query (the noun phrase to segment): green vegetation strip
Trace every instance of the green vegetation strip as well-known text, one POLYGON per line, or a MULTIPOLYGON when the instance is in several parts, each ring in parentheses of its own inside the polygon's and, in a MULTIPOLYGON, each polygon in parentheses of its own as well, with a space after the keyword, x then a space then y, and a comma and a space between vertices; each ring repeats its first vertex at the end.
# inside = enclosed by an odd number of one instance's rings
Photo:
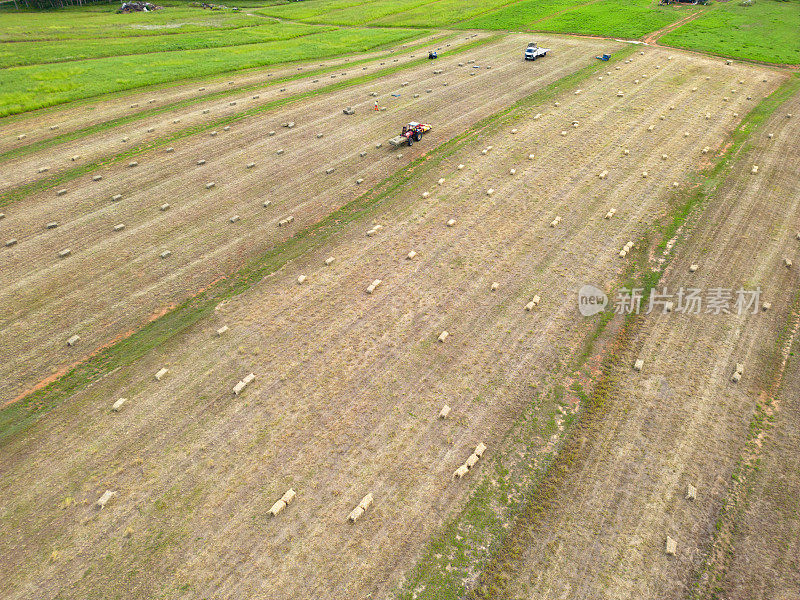
MULTIPOLYGON (((456 151, 473 143, 480 133, 504 124, 506 116, 520 109, 530 109, 551 97, 573 86, 604 67, 605 63, 593 64, 560 80, 507 108, 480 121, 461 134, 442 144, 400 171, 388 177, 371 190, 258 258, 250 261, 231 276, 197 295, 186 300, 174 309, 125 338, 78 365, 57 380, 0 410, 0 445, 10 436, 24 429, 61 402, 113 370, 129 365, 153 349, 167 342, 212 312, 217 304, 228 298, 239 295, 290 261, 322 245, 351 222, 372 214, 408 187, 422 173, 435 168, 456 151)), ((633 47, 617 54, 618 59, 632 52, 633 47)), ((453 52, 467 50, 464 46, 453 52)))
MULTIPOLYGON (((469 595, 475 600, 497 600, 509 598, 508 584, 520 575, 525 550, 530 544, 530 536, 543 519, 556 505, 561 490, 586 461, 591 445, 581 440, 594 439, 599 432, 609 408, 609 400, 617 387, 617 378, 624 367, 621 363, 626 349, 644 323, 643 315, 627 315, 613 347, 603 358, 599 377, 573 425, 565 430, 565 439, 561 450, 551 463, 541 480, 528 491, 527 499, 509 532, 498 546, 492 559, 481 574, 479 584, 469 595)), ((793 96, 800 88, 800 78, 792 77, 751 111, 730 137, 730 142, 724 154, 711 166, 696 176, 697 188, 678 195, 672 214, 657 227, 661 240, 657 247, 663 249, 667 243, 687 221, 689 214, 702 210, 707 201, 730 173, 734 163, 748 149, 747 140, 782 103, 793 96)), ((662 271, 655 271, 651 268, 646 250, 651 247, 650 240, 646 239, 636 247, 643 249, 636 254, 636 281, 629 283, 626 287, 640 287, 648 290, 658 282, 662 271)), ((661 266, 662 270, 669 264, 668 260, 661 266)))
MULTIPOLYGON (((294 74, 245 86, 230 88, 221 91, 193 97, 156 108, 138 112, 59 135, 10 150, 0 155, 0 163, 15 158, 29 154, 102 131, 178 109, 254 90, 259 90, 292 81, 324 74, 344 68, 341 63, 325 67, 294 74)), ((439 44, 456 36, 452 34, 431 39, 403 50, 412 52, 433 44, 439 44)), ((130 91, 114 93, 70 103, 69 107, 130 94, 130 91)), ((191 79, 172 83, 167 86, 146 87, 136 90, 137 94, 146 90, 161 89, 178 85, 187 85, 193 81, 201 81, 208 83, 207 79, 197 80, 191 79)), ((360 59, 345 64, 348 68, 380 60, 386 57, 380 56, 360 59)), ((17 115, 17 117, 31 118, 30 114, 17 115)), ((54 107, 54 110, 63 110, 63 106, 54 107)), ((423 36, 425 32, 421 32, 413 38, 423 36)))
MULTIPOLYGON (((123 161, 129 158, 165 145, 176 140, 195 135, 203 131, 216 128, 295 102, 322 94, 336 91, 365 83, 426 62, 427 58, 417 60, 387 68, 376 72, 314 90, 310 90, 290 97, 275 100, 239 113, 187 128, 173 134, 117 154, 106 159, 85 164, 56 175, 21 186, 7 192, 0 197, 0 208, 10 204, 21 200, 36 192, 56 187, 98 168, 123 161)), ((464 45, 449 52, 455 54, 467 51, 475 47, 498 39, 498 37, 490 37, 464 45)))

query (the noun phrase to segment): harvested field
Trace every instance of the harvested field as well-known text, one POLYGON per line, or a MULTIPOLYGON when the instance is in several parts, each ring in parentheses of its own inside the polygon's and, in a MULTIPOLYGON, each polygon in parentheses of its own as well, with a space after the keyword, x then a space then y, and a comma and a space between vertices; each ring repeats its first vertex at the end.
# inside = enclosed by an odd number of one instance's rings
MULTIPOLYGON (((701 148, 720 149, 742 117, 785 79, 764 69, 655 49, 526 103, 455 138, 483 118, 590 64, 607 41, 544 39, 560 60, 524 65, 517 54, 526 37, 511 36, 455 57, 409 71, 274 111, 212 137, 204 133, 175 145, 175 153, 142 153, 134 170, 117 164, 70 183, 67 195, 36 194, 4 208, 3 232, 17 231, 20 243, 4 250, 0 303, 12 317, 3 324, 3 397, 12 397, 51 367, 72 358, 53 331, 79 335, 85 353, 326 216, 414 159, 414 180, 349 216, 325 244, 294 259, 145 356, 82 389, 3 445, 0 467, 0 576, 7 584, 7 597, 145 597, 390 598, 434 531, 464 503, 474 482, 489 475, 490 463, 535 385, 578 347, 595 327, 575 312, 577 289, 586 282, 616 282, 627 269, 618 249, 645 236, 653 221, 671 210, 674 180, 684 190, 702 163, 701 148), (419 145, 390 152, 384 145, 400 124, 413 118, 435 124, 419 145), (481 442, 489 449, 461 481, 451 476, 481 442), (268 510, 291 487, 295 501, 272 518, 268 510), (347 517, 368 493, 375 501, 353 524, 347 517), (369 112, 373 89, 386 101, 390 114, 369 112), (58 262, 52 253, 69 242, 74 255, 58 262), (466 58, 493 66, 473 77, 466 58), (118 492, 101 511, 93 506, 106 490, 118 492), (237 396, 231 390, 252 372, 256 378, 237 396), (330 138, 344 125, 348 136, 331 149, 330 138), (105 231, 121 221, 128 226, 113 236, 105 231), (128 398, 120 413, 110 409, 119 398, 128 398), (437 418, 445 402, 452 410, 446 419, 437 418), (340 112, 348 104, 358 107, 353 117, 340 112), (537 294, 541 301, 529 312, 524 307, 537 294)), ((724 490, 724 475, 747 421, 765 340, 778 328, 789 307, 773 292, 773 311, 740 321, 661 317, 643 327, 634 349, 649 359, 620 404, 599 443, 597 459, 576 482, 574 506, 546 535, 569 535, 560 556, 589 547, 576 561, 542 560, 534 544, 526 560, 555 581, 593 581, 614 570, 614 555, 598 560, 593 536, 572 521, 585 519, 603 535, 604 507, 619 508, 620 528, 640 528, 641 544, 622 556, 635 584, 673 593, 672 566, 685 570, 697 559, 689 540, 701 537, 724 490), (679 554, 666 565, 647 554, 671 507, 679 554), (698 483, 697 504, 678 508, 672 489, 691 475, 698 483), (727 367, 740 361, 748 365, 745 378, 720 401, 721 385, 729 386, 727 367), (646 445, 649 472, 635 468, 636 443, 646 445)), ((795 158, 773 150, 797 135, 797 119, 784 121, 752 152, 760 174, 719 195, 688 247, 706 250, 698 282, 735 285, 745 275, 769 290, 784 289, 796 275, 774 259, 794 248, 784 234, 800 218, 797 192, 781 195, 767 207, 758 199, 792 183, 784 173, 795 158)), ((682 256, 672 277, 683 280, 693 256, 682 256)), ((516 580, 520 594, 536 583, 516 580)))
MULTIPOLYGON (((716 518, 730 491, 733 474, 744 447, 757 403, 770 386, 776 372, 781 342, 796 299, 798 275, 784 267, 781 257, 799 254, 795 231, 800 220, 800 185, 794 172, 800 149, 791 141, 799 138, 800 126, 784 116, 800 106, 797 95, 757 132, 750 148, 711 199, 703 215, 695 215, 694 231, 678 245, 678 252, 662 282, 673 293, 679 288, 762 289, 761 302, 772 303, 767 312, 756 306, 756 314, 654 314, 646 317, 613 372, 608 405, 591 437, 582 441, 587 456, 566 471, 552 509, 518 532, 517 546, 525 549, 507 593, 514 598, 686 598, 712 539, 716 518), (674 558, 663 552, 667 535, 678 542, 674 558), (738 363, 745 367, 740 384, 730 382, 738 363), (639 356, 646 359, 641 374, 630 367, 639 356), (685 499, 689 484, 698 489, 695 501, 685 499), (750 176, 750 165, 760 164, 759 177, 750 176), (690 274, 690 264, 700 261, 700 269, 690 274)), ((742 541, 742 554, 727 598, 782 598, 767 592, 790 589, 796 578, 779 560, 796 546, 796 518, 780 519, 763 539, 760 528, 742 541)), ((766 484, 796 463, 796 451, 782 459, 771 453, 777 471, 767 468, 766 484)), ((750 523, 773 519, 764 513, 766 496, 750 512, 750 523)), ((784 421, 785 435, 792 435, 791 425, 784 421)))
MULTIPOLYGON (((237 266, 327 215, 413 159, 490 114, 594 60, 588 55, 599 50, 595 42, 559 40, 563 59, 554 67, 532 71, 522 62, 507 59, 518 51, 520 37, 512 37, 475 49, 462 56, 442 57, 437 66, 448 70, 447 75, 434 75, 427 63, 411 72, 416 81, 403 89, 400 84, 410 79, 408 71, 398 72, 364 86, 315 97, 232 125, 230 130, 211 137, 208 131, 174 144, 171 154, 160 148, 137 156, 138 167, 115 163, 59 185, 68 191, 59 197, 49 189, 8 205, 0 227, 1 235, 18 239, 17 246, 3 249, 0 302, 6 309, 0 347, 9 349, 0 374, 3 382, 0 394, 6 400, 114 338, 142 324, 147 318, 235 270, 237 266), (420 144, 397 152, 375 146, 397 133, 397 124, 423 117, 436 125, 420 144), (497 66, 470 77, 468 67, 456 67, 464 59, 483 61, 490 56, 497 66), (70 350, 52 331, 82 335, 82 345, 70 350), (391 107, 391 118, 371 110, 372 90, 391 107), (69 261, 55 261, 55 254, 67 245, 73 250, 69 261), (426 95, 425 91, 448 76, 452 83, 426 95), (275 226, 289 214, 297 220, 289 228, 275 226), (359 110, 355 116, 343 115, 340 107, 353 105, 359 110), (173 251, 169 262, 156 260, 163 250, 173 251), (58 220, 59 228, 48 232, 43 225, 58 220), (346 130, 347 140, 336 141, 336 132, 346 130), (227 222, 232 215, 241 215, 241 221, 233 225, 227 222), (329 132, 333 136, 317 139, 317 132, 329 132), (280 126, 290 121, 298 123, 293 129, 280 126), (125 224, 124 231, 112 231, 116 224, 125 224), (355 176, 365 179, 361 186, 354 185, 355 176), (165 202, 170 203, 169 211, 158 211, 165 202), (402 88, 401 98, 390 96, 402 88)), ((43 150, 47 153, 92 155, 92 147, 74 147, 43 150)), ((120 133, 105 133, 96 145, 120 144, 120 133)), ((52 162, 54 156, 36 154, 18 160, 52 162)))

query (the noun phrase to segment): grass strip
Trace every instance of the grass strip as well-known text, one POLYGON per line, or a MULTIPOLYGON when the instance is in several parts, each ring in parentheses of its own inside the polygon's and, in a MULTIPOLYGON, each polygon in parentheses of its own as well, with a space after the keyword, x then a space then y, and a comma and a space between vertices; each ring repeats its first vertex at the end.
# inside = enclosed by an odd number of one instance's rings
MULTIPOLYGON (((189 127, 154 141, 116 154, 110 157, 81 165, 50 177, 26 184, 8 191, 0 197, 0 207, 4 207, 14 202, 19 201, 35 193, 60 186, 69 181, 101 167, 124 161, 130 158, 166 145, 177 140, 188 137, 210 130, 302 100, 363 84, 424 63, 428 58, 423 58, 404 64, 391 67, 352 79, 335 83, 315 90, 311 90, 285 98, 275 100, 230 116, 189 127)), ((455 54, 464 52, 499 38, 501 36, 493 36, 464 45, 449 52, 455 54)))
MULTIPOLYGON (((481 574, 477 587, 468 594, 472 600, 498 600, 510 597, 509 583, 519 576, 525 549, 529 546, 531 534, 558 502, 560 492, 573 475, 582 468, 588 457, 591 444, 584 441, 595 439, 599 433, 610 406, 610 400, 617 388, 617 379, 623 368, 624 352, 644 324, 643 315, 627 315, 612 346, 602 359, 599 377, 572 426, 565 429, 563 446, 538 483, 528 492, 526 504, 520 511, 510 531, 499 545, 491 561, 481 574)), ((748 148, 747 140, 783 102, 794 95, 800 87, 800 78, 795 76, 789 79, 751 111, 731 134, 727 150, 710 166, 698 174, 696 189, 681 193, 676 199, 676 207, 657 229, 661 239, 656 247, 663 249, 668 241, 688 222, 689 215, 702 209, 708 200, 730 173, 735 162, 748 148)), ((647 291, 656 285, 663 271, 671 262, 668 258, 656 272, 650 265, 647 250, 651 245, 646 238, 643 243, 637 244, 635 286, 645 289, 643 304, 647 302, 647 291)))
MULTIPOLYGON (((185 301, 161 317, 149 323, 128 337, 100 351, 53 382, 0 410, 0 447, 9 436, 21 431, 68 397, 116 369, 129 365, 139 358, 187 329, 212 312, 215 306, 224 300, 240 294, 290 261, 322 245, 351 222, 373 214, 413 183, 420 174, 435 168, 456 151, 474 142, 480 134, 507 123, 509 114, 531 109, 589 77, 607 63, 592 64, 551 84, 505 109, 483 119, 462 133, 439 145, 429 153, 416 159, 406 167, 386 178, 372 189, 291 238, 251 261, 227 278, 185 301)), ((617 54, 619 60, 633 51, 632 47, 617 54)), ((467 50, 463 47, 453 52, 467 50)))

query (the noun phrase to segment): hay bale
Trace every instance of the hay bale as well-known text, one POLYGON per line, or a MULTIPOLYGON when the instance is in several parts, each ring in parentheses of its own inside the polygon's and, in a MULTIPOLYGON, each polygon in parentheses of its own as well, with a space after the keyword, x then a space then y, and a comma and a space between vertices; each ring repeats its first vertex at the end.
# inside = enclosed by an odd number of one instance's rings
POLYGON ((246 167, 247 169, 251 169, 251 168, 255 167, 255 163, 253 162, 249 162, 251 163, 247 163, 246 167))
POLYGON ((79 155, 74 155, 71 157, 71 161, 73 161, 73 162, 77 161, 82 157, 79 155))
POLYGON ((160 254, 160 258, 163 259, 165 259, 172 255, 170 250, 165 250, 160 254))
POLYGON ((234 395, 239 395, 255 378, 255 374, 251 373, 241 380, 234 386, 233 391, 234 395))
POLYGON ((561 218, 562 217, 558 216, 550 223, 550 227, 553 228, 557 227, 561 220, 561 218))
POLYGON ((519 131, 515 128, 511 130, 512 135, 513 134, 515 134, 519 131))
POLYGON ((446 225, 447 227, 451 227, 455 226, 456 222, 456 220, 451 218, 446 223, 446 225))
POLYGON ((666 301, 664 305, 664 312, 667 313, 671 313, 674 309, 674 302, 672 301, 666 301))
POLYGON ((697 271, 699 269, 699 265, 694 263, 692 264, 691 264, 689 268, 689 272, 693 273, 697 271))
POLYGON ((289 488, 284 494, 281 499, 287 506, 291 504, 294 500, 296 496, 296 492, 293 488, 289 488))
POLYGON ((531 301, 525 305, 525 310, 528 311, 532 311, 533 309, 534 308, 538 306, 540 302, 540 298, 539 295, 535 295, 531 301))
POLYGON ((276 151, 276 155, 280 155, 284 154, 285 150, 283 149, 279 149, 276 151))
POLYGON ((234 223, 240 220, 242 218, 238 215, 233 215, 229 220, 230 223, 234 223))
MULTIPOLYGON (((675 555, 677 548, 677 542, 669 536, 667 536, 666 539, 665 551, 668 556, 672 556, 675 555)), ((730 64, 730 61, 727 62, 730 64)))
POLYGON ((445 179, 443 178, 441 178, 437 181, 438 185, 443 185, 443 184, 445 181, 445 179))
POLYGON ((202 165, 206 164, 206 160, 204 159, 199 159, 196 164, 198 165, 202 165))
POLYGON ((287 504, 283 499, 278 499, 268 511, 271 517, 276 517, 286 508, 287 504))
POLYGON ((268 132, 268 136, 273 136, 277 133, 273 130, 268 132))
POLYGON ((18 242, 19 241, 15 238, 10 238, 5 242, 5 246, 7 247, 11 247, 17 244, 18 242))
POLYGON ((224 131, 228 131, 230 130, 230 126, 224 126, 223 129, 224 131))
POLYGON ((539 120, 542 116, 542 114, 541 113, 537 113, 533 118, 533 120, 539 120))
POLYGON ((687 485, 686 499, 692 501, 696 500, 697 492, 697 488, 691 484, 687 485))
POLYGON ((164 151, 167 153, 172 153, 174 152, 174 148, 173 147, 169 147, 164 151))
POLYGON ((49 171, 49 167, 48 167, 44 166, 46 167, 41 167, 36 171, 39 173, 43 173, 49 171))
POLYGON ((449 414, 451 410, 451 408, 446 404, 445 403, 440 411, 439 415, 437 416, 441 419, 446 419, 449 414))
POLYGON ((516 174, 516 169, 512 168, 509 172, 510 175, 513 176, 516 174))
POLYGON ((382 282, 382 280, 378 279, 376 279, 367 287, 366 292, 368 294, 372 294, 382 282))
POLYGON ((437 338, 440 343, 442 343, 449 337, 449 333, 446 330, 441 332, 441 333, 437 338))
POLYGON ((351 115, 355 114, 355 109, 351 106, 349 106, 343 109, 343 114, 347 115, 351 115))
POLYGON ((416 256, 417 255, 416 251, 412 250, 407 254, 407 260, 413 260, 416 256))
POLYGON ((627 255, 628 251, 624 249, 623 249, 619 251, 618 256, 621 258, 625 258, 627 255))
POLYGON ((662 160, 668 160, 668 155, 666 154, 662 154, 662 157, 661 155, 662 160))
POLYGON ((261 96, 257 94, 252 96, 252 99, 259 99, 260 97, 261 96))
POLYGON ((423 192, 421 195, 422 198, 428 198, 430 195, 430 193, 426 191, 427 192, 423 192))
POLYGON ((464 164, 459 164, 457 167, 458 170, 463 170, 465 166, 464 164))
POLYGON ((476 447, 474 451, 474 454, 479 457, 482 457, 487 448, 485 444, 481 442, 476 447))
POLYGON ((751 169, 751 174, 757 174, 758 172, 758 167, 757 165, 753 165, 751 169))
POLYGON ((170 210, 168 209, 172 206, 168 203, 165 203, 160 206, 160 211, 164 212, 165 211, 170 210))
POLYGON ((654 131, 654 125, 650 125, 649 127, 648 125, 647 131, 651 132, 654 131))
POLYGON ((364 151, 363 151, 359 153, 359 156, 363 158, 364 157, 365 157, 367 153, 364 151))
POLYGON ((120 398, 112 405, 111 410, 114 412, 119 412, 127 401, 127 399, 125 398, 120 398))
POLYGON ((793 264, 791 259, 785 257, 783 260, 786 268, 791 268, 793 264))
POLYGON ((207 189, 211 189, 211 188, 215 187, 215 182, 209 182, 205 184, 205 188, 207 189))
POLYGON ((108 503, 117 493, 116 491, 106 490, 98 500, 96 501, 95 506, 100 509, 104 508, 108 503))
POLYGON ((65 258, 71 255, 71 249, 67 248, 62 250, 58 252, 58 257, 61 258, 65 258))
POLYGON ((498 282, 494 282, 491 284, 490 291, 493 291, 491 292, 497 291, 498 288, 499 290, 499 284, 498 282))
POLYGON ((604 218, 607 219, 611 219, 614 215, 616 213, 616 209, 615 208, 611 208, 605 215, 604 218))
POLYGON ((163 378, 165 376, 169 373, 169 369, 167 368, 161 368, 155 375, 155 379, 160 382, 163 378))
POLYGON ((59 223, 57 222, 50 222, 45 225, 46 229, 53 229, 58 227, 59 223))
POLYGON ((608 172, 607 170, 604 170, 599 173, 598 177, 602 180, 606 179, 608 172))
POLYGON ((674 181, 672 185, 673 188, 677 188, 679 187, 679 183, 676 181, 674 181))
POLYGON ((763 311, 767 311, 771 309, 772 305, 770 302, 764 302, 762 305, 762 309, 763 311))
POLYGON ((364 497, 360 502, 358 506, 362 508, 366 512, 372 505, 374 501, 373 495, 371 493, 367 493, 364 497))
POLYGON ((67 345, 71 347, 75 346, 80 340, 81 339, 79 335, 72 335, 67 341, 67 345))
POLYGON ((619 90, 616 95, 618 97, 623 97, 624 95, 622 91, 620 90, 619 90))
POLYGON ((490 188, 486 190, 486 194, 487 196, 491 196, 494 192, 493 188, 490 188))
POLYGON ((634 364, 633 369, 638 372, 641 372, 643 368, 644 363, 644 359, 637 359, 634 364))
POLYGON ((202 112, 202 114, 207 114, 211 111, 208 109, 204 109, 202 112))
POLYGON ((464 465, 465 466, 469 469, 470 469, 475 466, 479 460, 480 457, 473 453, 468 458, 465 462, 464 465))
POLYGON ((300 275, 297 279, 297 284, 300 285, 304 283, 307 279, 307 276, 305 275, 300 275))
POLYGON ((216 333, 215 331, 217 337, 220 337, 229 331, 229 327, 226 325, 216 330, 216 333))
POLYGON ((96 175, 92 177, 92 181, 98 181, 102 180, 102 176, 100 175, 96 175))
POLYGON ((67 189, 61 189, 56 191, 57 196, 61 196, 66 194, 67 193, 67 189))
POLYGON ((648 176, 648 172, 643 170, 642 175, 643 178, 647 178, 648 176))
POLYGON ((453 475, 453 479, 459 479, 463 478, 467 474, 469 470, 467 466, 465 465, 461 465, 454 471, 453 475))
POLYGON ((531 160, 533 160, 535 158, 535 154, 532 153, 528 155, 528 159, 531 160))
POLYGON ((703 148, 701 152, 703 153, 701 154, 706 154, 710 151, 710 147, 707 146, 703 148))
POLYGON ((623 151, 623 155, 627 156, 627 155, 631 154, 630 153, 628 149, 624 149, 623 151))
POLYGON ((364 509, 357 505, 351 512, 348 517, 349 521, 354 523, 356 521, 365 513, 364 509))
POLYGON ((113 231, 117 232, 125 229, 125 224, 118 224, 113 227, 113 231))
POLYGON ((4 219, 6 215, 4 214, 6 213, 0 213, 0 220, 4 219))

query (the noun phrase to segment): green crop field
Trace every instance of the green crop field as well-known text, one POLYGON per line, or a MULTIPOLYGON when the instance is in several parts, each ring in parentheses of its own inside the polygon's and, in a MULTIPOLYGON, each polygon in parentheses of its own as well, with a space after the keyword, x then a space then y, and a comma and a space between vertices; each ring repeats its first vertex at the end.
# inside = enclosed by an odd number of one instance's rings
POLYGON ((546 18, 558 12, 587 3, 586 0, 524 0, 514 3, 481 15, 475 18, 463 22, 459 25, 464 28, 487 29, 503 29, 512 30, 534 28, 536 22, 546 18))
POLYGON ((800 65, 800 0, 756 0, 752 6, 743 6, 738 2, 718 4, 706 14, 666 35, 659 41, 664 44, 678 47, 703 50, 728 56, 760 61, 800 65))
POLYGON ((7 115, 113 92, 183 79, 213 75, 230 71, 275 64, 290 60, 305 60, 366 51, 373 48, 407 39, 420 34, 420 30, 370 28, 366 29, 338 29, 291 39, 218 48, 157 53, 149 55, 118 56, 88 60, 7 68, 0 70, 0 116, 7 115))

